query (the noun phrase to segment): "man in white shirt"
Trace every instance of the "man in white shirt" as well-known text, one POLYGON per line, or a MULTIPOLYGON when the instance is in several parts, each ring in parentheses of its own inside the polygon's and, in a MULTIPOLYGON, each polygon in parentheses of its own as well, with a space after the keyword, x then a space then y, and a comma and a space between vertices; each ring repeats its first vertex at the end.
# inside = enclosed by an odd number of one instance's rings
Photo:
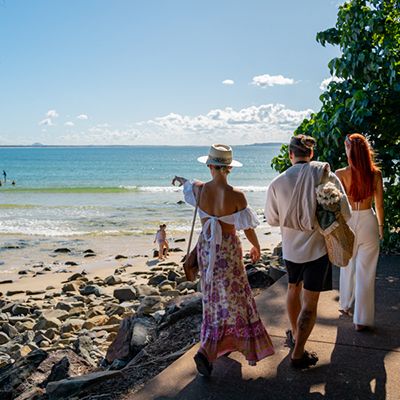
POLYGON ((272 226, 280 226, 282 237, 282 253, 288 273, 289 282, 287 297, 287 310, 292 329, 287 331, 289 345, 293 348, 291 356, 291 365, 296 368, 306 368, 317 363, 318 359, 315 353, 304 351, 305 344, 315 324, 318 300, 321 291, 332 289, 332 270, 327 254, 324 238, 317 229, 315 187, 320 183, 323 176, 336 185, 344 195, 341 201, 341 212, 347 221, 350 217, 351 213, 348 201, 339 179, 331 172, 328 163, 311 162, 314 152, 315 140, 311 137, 303 135, 298 135, 291 138, 289 146, 289 154, 292 166, 273 180, 268 188, 265 210, 265 215, 268 223, 272 226))

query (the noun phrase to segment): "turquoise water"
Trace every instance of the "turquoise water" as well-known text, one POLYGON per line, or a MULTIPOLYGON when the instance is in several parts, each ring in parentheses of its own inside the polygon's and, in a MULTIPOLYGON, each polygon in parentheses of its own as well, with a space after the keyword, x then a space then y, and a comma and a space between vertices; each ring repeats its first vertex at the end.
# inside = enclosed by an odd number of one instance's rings
MULTIPOLYGON (((0 234, 20 234, 54 236, 120 234, 151 234, 160 222, 168 223, 170 231, 188 231, 192 209, 188 206, 176 204, 182 197, 181 190, 170 185, 173 176, 177 175, 204 180, 209 180, 209 169, 196 161, 197 157, 207 154, 208 147, 139 147, 26 148, 0 148, 0 174, 4 169, 7 173, 7 182, 0 187, 0 234), (15 187, 10 184, 13 179, 16 183, 15 187)), ((279 151, 279 145, 267 146, 238 146, 234 148, 234 157, 243 163, 245 167, 234 169, 230 176, 231 183, 242 188, 246 193, 250 204, 261 213, 267 185, 276 174, 270 167, 271 160, 279 151)))

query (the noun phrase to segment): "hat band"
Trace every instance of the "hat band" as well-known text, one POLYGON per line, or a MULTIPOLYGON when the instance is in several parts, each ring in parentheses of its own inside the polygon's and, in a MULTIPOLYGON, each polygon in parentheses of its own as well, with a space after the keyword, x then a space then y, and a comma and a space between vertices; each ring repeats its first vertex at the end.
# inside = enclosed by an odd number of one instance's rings
POLYGON ((214 158, 208 157, 207 164, 212 163, 216 163, 228 165, 232 163, 232 158, 226 159, 228 158, 214 158))

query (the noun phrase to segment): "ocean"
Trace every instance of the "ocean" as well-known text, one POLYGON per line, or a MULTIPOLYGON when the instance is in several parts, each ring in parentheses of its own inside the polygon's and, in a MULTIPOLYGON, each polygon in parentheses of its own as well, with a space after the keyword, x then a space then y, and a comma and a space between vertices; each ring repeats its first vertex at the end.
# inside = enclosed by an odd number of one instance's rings
MULTIPOLYGON (((208 154, 208 147, 133 146, 129 147, 30 147, 0 148, 0 177, 3 183, 0 189, 0 235, 36 235, 49 237, 115 235, 153 235, 160 223, 167 223, 169 232, 176 235, 189 231, 193 209, 189 206, 177 203, 183 199, 181 189, 170 185, 173 176, 177 175, 192 179, 209 180, 210 176, 208 168, 196 161, 197 157, 208 154), (3 169, 7 174, 6 184, 2 175, 3 169), (10 185, 14 179, 16 186, 10 185)), ((234 146, 234 158, 242 162, 245 166, 233 170, 229 178, 231 184, 245 191, 250 206, 258 212, 261 222, 266 190, 269 183, 277 174, 270 166, 272 158, 279 153, 280 144, 272 145, 234 146)))

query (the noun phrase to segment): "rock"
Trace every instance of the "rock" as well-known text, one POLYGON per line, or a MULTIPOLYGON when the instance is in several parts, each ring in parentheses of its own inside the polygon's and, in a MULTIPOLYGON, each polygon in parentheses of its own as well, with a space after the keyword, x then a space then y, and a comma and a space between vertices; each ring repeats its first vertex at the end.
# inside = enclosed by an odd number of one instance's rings
POLYGON ((168 273, 168 275, 167 279, 170 281, 176 281, 176 279, 181 277, 181 275, 175 271, 174 270, 170 270, 168 273))
POLYGON ((10 342, 11 338, 5 333, 4 332, 0 332, 0 345, 3 345, 10 342))
POLYGON ((105 294, 103 289, 96 285, 87 285, 80 289, 80 293, 83 295, 89 295, 93 294, 98 297, 99 297, 105 294))
POLYGON ((120 371, 102 371, 100 372, 96 372, 85 375, 73 377, 55 382, 51 382, 47 385, 46 389, 46 393, 49 400, 57 400, 66 399, 96 384, 97 385, 108 381, 112 379, 121 379, 124 377, 120 371))
POLYGON ((84 275, 83 275, 80 273, 75 273, 69 277, 68 280, 69 282, 82 279, 83 277, 84 279, 84 275))
POLYGON ((156 325, 154 319, 144 318, 137 318, 132 325, 132 334, 130 344, 130 349, 133 356, 135 355, 148 344, 153 341, 156 336, 156 325))
POLYGON ((79 290, 79 286, 75 283, 71 282, 63 285, 62 290, 65 293, 74 292, 78 292, 79 290))
POLYGON ((96 326, 101 326, 107 324, 107 323, 109 319, 106 315, 98 315, 100 316, 95 316, 85 321, 82 327, 83 329, 87 329, 89 330, 96 326))
POLYGON ((178 200, 176 204, 180 205, 185 204, 185 201, 181 200, 179 200, 179 202, 178 200))
POLYGON ((56 253, 69 253, 72 251, 68 248, 58 248, 53 251, 56 253))
POLYGON ((1 282, 0 280, 0 284, 12 284, 13 282, 13 280, 2 280, 1 282))
POLYGON ((249 282, 250 286, 253 288, 262 288, 267 287, 274 283, 273 279, 269 276, 269 274, 266 270, 257 268, 252 268, 247 271, 247 275, 249 282))
POLYGON ((68 318, 69 315, 67 311, 59 309, 49 309, 51 310, 47 310, 42 313, 42 317, 47 318, 56 318, 62 321, 68 318))
POLYGON ((185 242, 187 240, 184 238, 178 238, 180 239, 175 239, 174 242, 177 243, 181 242, 185 242))
POLYGON ((83 250, 83 254, 94 254, 95 253, 92 249, 88 249, 84 251, 83 250))
POLYGON ((44 388, 48 385, 48 383, 57 381, 68 378, 69 376, 69 370, 70 364, 69 360, 67 356, 64 356, 60 361, 53 365, 51 371, 49 375, 43 382, 38 385, 39 387, 44 388))
POLYGON ((84 258, 94 257, 97 255, 94 253, 88 253, 84 255, 84 258))
POLYGON ((162 282, 168 279, 168 276, 165 274, 158 274, 154 275, 149 279, 148 284, 149 285, 157 286, 162 282))
POLYGON ((130 361, 126 360, 123 360, 118 359, 114 360, 109 368, 109 370, 120 370, 124 368, 128 363, 130 361))
POLYGON ((28 275, 28 273, 32 271, 29 270, 22 270, 18 271, 18 274, 21 275, 28 275))
POLYGON ((94 351, 93 343, 92 339, 88 336, 81 336, 73 343, 74 349, 77 354, 80 355, 90 364, 95 367, 97 366, 97 362, 92 358, 90 354, 94 351))
POLYGON ((192 290, 196 290, 197 288, 198 283, 197 281, 193 282, 189 281, 185 281, 180 283, 179 284, 176 289, 180 291, 184 290, 185 289, 192 290))
POLYGON ((31 308, 27 306, 25 306, 21 304, 15 304, 12 309, 11 311, 12 315, 16 316, 21 315, 27 315, 31 314, 31 308))
POLYGON ((118 284, 122 282, 122 280, 121 278, 117 276, 112 275, 110 276, 109 276, 104 279, 104 283, 107 285, 113 285, 118 284))
POLYGON ((73 261, 67 261, 66 260, 65 265, 70 266, 78 266, 79 264, 73 261))
POLYGON ((280 243, 279 245, 277 245, 273 250, 272 256, 273 254, 273 256, 282 257, 282 247, 280 243))
POLYGON ((0 371, 0 388, 7 388, 7 390, 13 392, 13 399, 20 393, 16 389, 23 390, 23 384, 29 377, 48 356, 48 353, 42 350, 38 349, 31 352, 25 357, 18 360, 10 367, 5 368, 0 371), (14 390, 18 392, 16 394, 14 390), (22 386, 22 389, 19 387, 22 386))
POLYGON ((18 290, 11 290, 6 292, 6 296, 13 296, 19 294, 24 294, 25 292, 26 291, 18 290))
POLYGON ((71 304, 66 302, 58 302, 55 307, 55 309, 58 309, 63 310, 68 312, 69 311, 73 308, 71 304))
POLYGON ((155 295, 159 295, 160 294, 158 289, 152 286, 151 286, 144 284, 140 284, 142 285, 137 285, 136 288, 137 295, 139 298, 147 296, 155 295))
POLYGON ((0 322, 0 327, 1 331, 11 338, 13 338, 19 335, 19 333, 17 329, 9 323, 7 322, 2 322, 1 324, 0 322))
POLYGON ((177 286, 175 281, 172 281, 166 280, 162 282, 158 285, 158 288, 161 290, 159 291, 170 290, 174 290, 176 287, 177 286))
POLYGON ((85 321, 82 319, 77 319, 71 318, 64 322, 61 326, 60 332, 62 333, 75 332, 81 329, 85 321))
POLYGON ((114 290, 113 296, 119 300, 120 302, 125 301, 134 300, 137 298, 137 294, 135 288, 131 286, 128 286, 120 288, 114 290))
POLYGON ((170 247, 169 252, 182 252, 184 251, 180 248, 171 248, 170 247))
POLYGON ((158 296, 146 296, 142 300, 138 309, 137 312, 140 315, 144 315, 153 313, 156 311, 163 309, 162 297, 158 296))
POLYGON ((56 318, 48 318, 41 316, 43 317, 40 317, 37 323, 33 326, 33 330, 46 330, 50 328, 52 328, 59 329, 61 325, 61 321, 56 318))
POLYGON ((157 265, 164 267, 168 266, 173 267, 178 267, 179 265, 179 264, 173 261, 167 261, 169 262, 164 262, 157 265))
POLYGON ((47 292, 44 290, 36 290, 30 291, 32 290, 28 290, 24 293, 26 293, 26 295, 39 295, 44 294, 47 292))
POLYGON ((116 261, 117 260, 122 259, 127 259, 128 257, 124 255, 119 254, 115 256, 116 261))

